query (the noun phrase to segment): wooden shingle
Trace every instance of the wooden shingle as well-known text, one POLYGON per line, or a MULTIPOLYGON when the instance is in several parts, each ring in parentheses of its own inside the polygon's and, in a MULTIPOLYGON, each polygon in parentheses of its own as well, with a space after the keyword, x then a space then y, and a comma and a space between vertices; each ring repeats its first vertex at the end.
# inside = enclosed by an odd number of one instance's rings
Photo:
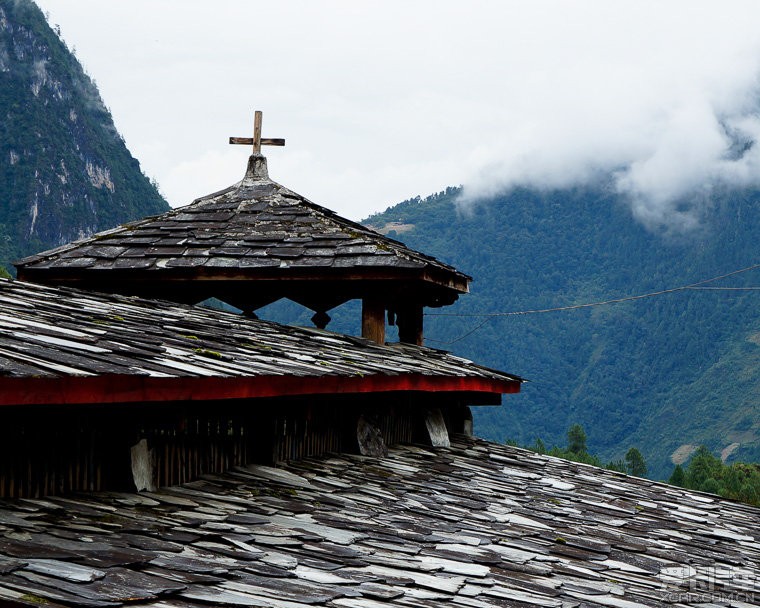
POLYGON ((498 395, 519 390, 521 378, 472 363, 439 350, 406 344, 380 345, 367 340, 316 329, 291 327, 206 308, 32 284, 4 279, 0 281, 0 404, 71 403, 149 400, 152 391, 167 399, 177 390, 176 398, 201 399, 204 392, 243 397, 398 390, 450 390, 498 395), (78 384, 67 383, 76 377, 78 384))
POLYGON ((361 225, 341 217, 269 179, 265 157, 253 155, 243 180, 231 187, 164 214, 125 225, 60 248, 31 256, 16 263, 19 279, 50 285, 67 285, 108 292, 194 303, 215 296, 247 312, 286 296, 316 311, 324 311, 351 299, 382 298, 385 309, 403 311, 405 305, 438 306, 449 304, 468 291, 469 277, 450 266, 361 225))
POLYGON ((720 498, 493 443, 455 435, 448 450, 398 445, 383 459, 343 454, 288 463, 276 468, 258 465, 243 466, 193 483, 140 494, 107 493, 5 502, 0 517, 6 538, 0 544, 0 598, 11 605, 133 605, 186 608, 211 605, 283 607, 308 606, 375 608, 398 606, 650 607, 661 606, 755 606, 760 598, 760 510, 720 498), (614 511, 614 520, 599 515, 614 511))

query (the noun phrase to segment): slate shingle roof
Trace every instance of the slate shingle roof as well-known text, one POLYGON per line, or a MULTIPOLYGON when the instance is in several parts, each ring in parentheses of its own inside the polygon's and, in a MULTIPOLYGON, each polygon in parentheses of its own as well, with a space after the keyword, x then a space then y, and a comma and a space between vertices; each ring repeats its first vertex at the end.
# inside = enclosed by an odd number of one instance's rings
MULTIPOLYGON (((269 179, 264 156, 252 156, 245 178, 236 185, 159 216, 137 221, 71 244, 26 258, 16 263, 20 278, 38 282, 111 281, 115 289, 126 281, 152 281, 269 279, 307 280, 320 279, 413 279, 451 292, 449 300, 467 291, 470 277, 431 257, 410 249, 401 243, 341 217, 269 179)), ((152 295, 140 291, 138 282, 129 287, 134 295, 152 295)))
POLYGON ((0 502, 0 598, 37 606, 44 600, 60 605, 117 606, 140 600, 145 607, 262 606, 285 608, 316 606, 363 608, 455 606, 460 607, 582 607, 727 606, 755 606, 760 598, 760 510, 711 496, 457 435, 449 448, 396 447, 386 459, 344 455, 293 462, 281 468, 249 466, 183 486, 138 494, 100 494, 0 502))
POLYGON ((319 387, 314 384, 302 384, 311 379, 337 379, 344 383, 326 385, 325 391, 355 386, 359 388, 380 377, 390 384, 404 378, 423 387, 439 381, 464 380, 494 392, 513 392, 521 381, 518 377, 492 370, 442 351, 406 344, 379 345, 367 340, 316 329, 290 327, 211 309, 164 302, 29 284, 20 281, 0 280, 0 386, 5 389, 0 402, 9 399, 9 380, 26 378, 37 381, 24 387, 32 391, 45 378, 67 378, 128 377, 133 384, 139 377, 159 381, 178 379, 261 379, 260 390, 296 391, 301 381, 304 393, 319 387))

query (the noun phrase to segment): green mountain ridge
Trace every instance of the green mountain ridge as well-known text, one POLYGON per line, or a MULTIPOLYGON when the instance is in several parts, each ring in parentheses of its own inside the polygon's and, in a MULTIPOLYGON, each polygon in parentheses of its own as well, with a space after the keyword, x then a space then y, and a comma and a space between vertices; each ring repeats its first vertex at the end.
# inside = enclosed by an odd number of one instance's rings
POLYGON ((134 219, 168 210, 168 206, 127 149, 96 87, 77 60, 48 24, 43 14, 31 0, 0 0, 0 264, 7 267, 14 259, 63 244, 134 219))
MULTIPOLYGON (((509 437, 525 445, 540 437, 549 445, 562 445, 568 426, 580 422, 589 434, 589 449, 607 461, 621 459, 629 447, 638 446, 648 460, 651 477, 666 478, 673 466, 670 457, 680 446, 704 444, 719 453, 727 448, 728 459, 760 461, 760 325, 756 292, 685 290, 618 304, 538 314, 484 317, 446 316, 544 309, 625 297, 691 284, 760 262, 759 191, 715 188, 699 229, 685 234, 654 233, 635 221, 625 198, 616 193, 610 182, 555 191, 520 188, 462 210, 457 203, 461 190, 453 188, 425 199, 405 201, 367 219, 365 223, 456 266, 474 277, 472 292, 448 309, 426 311, 426 343, 529 378, 521 395, 509 397, 502 408, 476 408, 476 433, 501 442, 509 437)), ((709 284, 734 287, 760 285, 760 269, 709 284)))

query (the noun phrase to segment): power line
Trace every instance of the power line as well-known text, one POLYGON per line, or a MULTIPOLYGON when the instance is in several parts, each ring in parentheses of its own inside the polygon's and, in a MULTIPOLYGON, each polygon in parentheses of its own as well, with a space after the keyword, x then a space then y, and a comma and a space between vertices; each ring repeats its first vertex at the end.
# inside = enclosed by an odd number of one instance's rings
POLYGON ((692 290, 717 291, 760 291, 760 287, 693 287, 688 289, 692 290))
POLYGON ((451 345, 456 343, 468 337, 477 331, 482 327, 495 318, 491 315, 471 330, 455 339, 450 341, 445 341, 429 338, 425 338, 425 341, 433 342, 445 345, 451 345))
POLYGON ((548 308, 506 312, 484 313, 426 313, 427 316, 485 317, 511 316, 544 313, 593 307, 653 297, 685 290, 760 290, 760 287, 737 288, 721 287, 701 287, 702 285, 755 269, 760 267, 760 263, 749 267, 687 285, 642 294, 587 303, 548 308))
POLYGON ((515 316, 546 313, 581 309, 638 300, 683 291, 695 290, 728 291, 760 291, 760 287, 703 287, 709 283, 760 268, 760 264, 755 264, 748 267, 686 285, 637 295, 610 299, 581 304, 563 306, 540 309, 533 309, 517 311, 486 313, 424 313, 428 316, 477 317, 485 317, 485 320, 466 333, 451 341, 444 341, 427 338, 426 340, 446 345, 453 344, 462 340, 477 331, 492 319, 498 317, 515 316))

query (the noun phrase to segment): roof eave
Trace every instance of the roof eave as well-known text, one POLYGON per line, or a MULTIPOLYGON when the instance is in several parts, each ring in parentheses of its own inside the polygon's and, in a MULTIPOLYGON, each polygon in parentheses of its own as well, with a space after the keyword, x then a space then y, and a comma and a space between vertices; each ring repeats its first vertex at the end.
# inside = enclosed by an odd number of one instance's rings
POLYGON ((493 378, 477 377, 431 376, 420 374, 400 374, 396 375, 294 377, 287 375, 265 375, 250 377, 179 377, 161 378, 144 376, 102 375, 91 377, 70 376, 51 378, 0 378, 0 406, 31 405, 90 405, 144 403, 160 402, 164 403, 195 402, 334 394, 361 394, 409 391, 455 395, 470 394, 477 403, 498 403, 499 395, 519 392, 522 380, 515 377, 493 378))
POLYGON ((164 286, 173 285, 172 289, 185 282, 190 290, 206 291, 226 282, 255 282, 259 284, 276 283, 281 286, 283 282, 306 285, 340 280, 344 289, 358 294, 352 297, 361 297, 360 291, 370 289, 375 282, 384 290, 389 283, 414 283, 422 289, 439 291, 451 294, 450 303, 456 300, 458 295, 469 293, 470 276, 459 273, 440 272, 432 269, 365 267, 325 267, 316 272, 314 267, 254 267, 206 268, 202 266, 194 267, 171 267, 142 269, 84 268, 37 268, 30 266, 18 268, 18 279, 44 285, 73 287, 109 293, 173 299, 171 289, 168 296, 155 292, 152 286, 157 285, 164 286))

